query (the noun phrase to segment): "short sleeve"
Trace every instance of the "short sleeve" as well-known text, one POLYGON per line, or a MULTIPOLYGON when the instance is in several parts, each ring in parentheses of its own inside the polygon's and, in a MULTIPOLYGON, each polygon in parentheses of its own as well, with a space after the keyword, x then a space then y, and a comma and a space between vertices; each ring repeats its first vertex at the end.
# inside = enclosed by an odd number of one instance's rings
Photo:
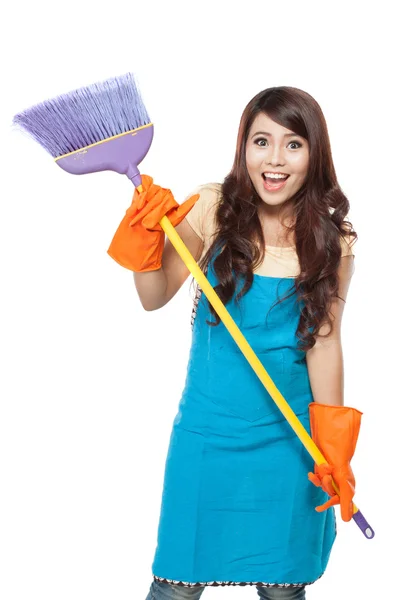
POLYGON ((190 211, 186 216, 186 220, 194 231, 203 241, 204 244, 203 255, 210 245, 212 236, 216 230, 216 209, 220 201, 221 184, 214 183, 198 186, 188 197, 198 193, 200 196, 190 211))

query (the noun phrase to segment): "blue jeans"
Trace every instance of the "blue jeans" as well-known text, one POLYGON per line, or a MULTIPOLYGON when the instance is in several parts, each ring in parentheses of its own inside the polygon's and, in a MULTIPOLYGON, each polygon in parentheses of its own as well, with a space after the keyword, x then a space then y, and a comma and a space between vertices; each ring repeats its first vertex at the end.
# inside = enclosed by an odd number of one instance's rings
MULTIPOLYGON (((187 587, 159 582, 155 580, 151 584, 149 593, 146 600, 198 600, 201 596, 206 586, 187 587)), ((305 587, 280 588, 261 586, 256 586, 258 597, 264 600, 305 600, 305 587)))

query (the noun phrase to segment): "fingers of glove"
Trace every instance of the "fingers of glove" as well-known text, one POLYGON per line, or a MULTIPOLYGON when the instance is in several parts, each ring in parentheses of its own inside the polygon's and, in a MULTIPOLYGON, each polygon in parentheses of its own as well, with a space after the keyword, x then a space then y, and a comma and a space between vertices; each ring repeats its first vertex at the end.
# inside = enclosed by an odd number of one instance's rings
POLYGON ((343 521, 348 522, 352 519, 354 512, 354 507, 353 502, 349 502, 348 504, 343 504, 343 502, 341 502, 341 516, 343 521))
POLYGON ((330 506, 340 505, 341 515, 342 520, 346 522, 351 521, 354 511, 354 506, 352 500, 354 493, 354 487, 350 484, 349 486, 348 482, 340 482, 338 484, 340 491, 340 497, 336 494, 332 497, 324 504, 315 508, 316 512, 321 512, 328 509, 330 506))
MULTIPOLYGON (((144 206, 133 218, 130 223, 131 226, 141 220, 143 226, 147 229, 153 229, 167 212, 176 205, 176 204, 171 191, 160 188, 153 197, 146 197, 144 206)), ((159 231, 160 227, 157 228, 159 231)))
POLYGON ((127 217, 135 217, 136 214, 141 211, 146 202, 146 198, 147 192, 145 191, 139 192, 137 187, 133 196, 132 202, 130 206, 125 213, 127 217))
POLYGON ((321 478, 319 476, 312 473, 308 473, 308 477, 311 482, 318 487, 322 487, 324 491, 330 495, 330 496, 334 496, 336 493, 333 487, 332 483, 332 479, 331 475, 327 475, 321 478))
POLYGON ((163 194, 157 194, 150 202, 151 208, 148 212, 146 211, 142 221, 143 226, 147 229, 158 231, 162 229, 159 222, 163 217, 178 206, 170 190, 166 190, 163 194))
POLYGON ((353 504, 353 502, 351 501, 347 503, 343 498, 343 496, 340 497, 341 516, 342 520, 346 522, 348 522, 352 519, 354 511, 353 504))
POLYGON ((144 195, 142 194, 146 194, 152 189, 153 185, 153 178, 147 175, 142 175, 141 177, 142 181, 141 185, 137 186, 134 193, 134 198, 137 197, 144 195))
POLYGON ((150 176, 144 174, 141 176, 142 180, 142 187, 143 191, 146 191, 150 189, 153 184, 153 178, 150 176))
POLYGON ((154 186, 148 190, 141 193, 133 202, 130 208, 127 212, 128 216, 132 215, 132 219, 129 225, 133 226, 141 219, 143 227, 149 230, 161 231, 162 229, 159 222, 163 216, 167 215, 173 226, 176 226, 182 221, 201 195, 197 194, 192 196, 180 205, 177 204, 170 190, 154 186))
POLYGON ((336 491, 334 490, 332 480, 332 476, 330 475, 325 475, 322 479, 321 485, 322 485, 323 490, 331 496, 335 496, 336 495, 336 491))
POLYGON ((129 216, 135 216, 144 206, 148 202, 150 198, 154 196, 157 191, 163 188, 159 188, 161 187, 153 184, 153 178, 146 175, 142 175, 142 185, 137 187, 136 188, 134 193, 132 202, 126 213, 129 216))
POLYGON ((148 199, 148 191, 144 190, 142 192, 138 193, 137 197, 134 200, 134 202, 133 207, 136 208, 135 213, 139 213, 144 207, 148 199))
POLYGON ((321 481, 319 477, 313 473, 311 472, 308 473, 308 478, 315 486, 320 487, 321 487, 321 481))
POLYGON ((161 197, 172 195, 172 193, 170 189, 161 187, 161 186, 154 184, 152 184, 149 188, 145 189, 142 193, 146 193, 146 201, 149 202, 155 198, 156 196, 159 203, 161 197))
POLYGON ((338 468, 335 468, 334 473, 334 477, 336 481, 336 479, 339 481, 348 482, 354 489, 355 487, 355 479, 354 474, 351 467, 349 463, 347 463, 338 468))
POLYGON ((332 480, 332 474, 334 470, 334 466, 324 463, 320 465, 315 465, 315 473, 319 478, 321 482, 321 486, 325 492, 331 496, 335 496, 336 492, 333 487, 332 480))
POLYGON ((335 469, 333 474, 335 482, 337 482, 340 498, 341 516, 344 521, 349 521, 354 513, 352 499, 355 494, 355 480, 353 472, 349 463, 346 463, 335 469))
POLYGON ((347 522, 351 520, 354 511, 353 507, 353 503, 346 492, 345 489, 346 486, 343 486, 340 491, 340 498, 337 494, 329 500, 324 504, 316 508, 317 512, 321 512, 332 506, 340 504, 341 513, 341 517, 343 521, 347 522))
POLYGON ((340 496, 336 495, 335 496, 331 498, 326 502, 322 505, 315 507, 316 512, 322 512, 333 506, 338 505, 340 502, 339 497, 340 496))
POLYGON ((340 481, 339 484, 340 498, 341 516, 344 521, 350 521, 353 515, 353 504, 352 499, 355 493, 355 489, 353 485, 349 481, 345 480, 346 481, 340 481))
POLYGON ((184 202, 175 209, 177 210, 172 211, 170 216, 168 215, 170 219, 173 226, 175 227, 180 224, 180 223, 190 211, 199 198, 200 198, 200 194, 195 194, 189 198, 184 202))
POLYGON ((135 222, 140 219, 143 215, 139 213, 141 213, 144 208, 148 205, 152 196, 150 194, 150 190, 143 190, 142 192, 138 192, 136 188, 132 203, 126 212, 126 215, 135 218, 140 214, 141 215, 137 218, 135 222))
POLYGON ((334 467, 331 465, 327 463, 323 463, 319 465, 315 464, 314 466, 314 470, 317 475, 322 479, 324 476, 332 474, 334 467))

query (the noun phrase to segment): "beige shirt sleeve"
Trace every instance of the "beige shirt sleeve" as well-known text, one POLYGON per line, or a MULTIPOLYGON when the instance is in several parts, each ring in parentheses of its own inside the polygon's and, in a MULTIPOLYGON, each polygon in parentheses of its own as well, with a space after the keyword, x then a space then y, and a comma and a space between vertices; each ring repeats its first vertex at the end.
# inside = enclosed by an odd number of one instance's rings
POLYGON ((188 197, 198 193, 200 197, 186 216, 186 220, 198 236, 203 240, 204 246, 201 259, 213 241, 213 236, 216 231, 216 223, 215 216, 220 197, 221 184, 215 183, 210 183, 197 187, 188 197))

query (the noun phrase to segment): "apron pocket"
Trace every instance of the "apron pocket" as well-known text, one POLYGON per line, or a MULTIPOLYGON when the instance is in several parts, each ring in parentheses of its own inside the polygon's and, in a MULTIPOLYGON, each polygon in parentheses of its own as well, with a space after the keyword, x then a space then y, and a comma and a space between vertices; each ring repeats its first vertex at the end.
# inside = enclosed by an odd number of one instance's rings
MULTIPOLYGON (((211 352, 209 356, 209 365, 208 394, 214 404, 219 406, 229 413, 236 415, 251 422, 264 417, 279 410, 275 403, 247 360, 240 350, 233 351, 223 347, 217 352, 211 352)), ((281 393, 285 376, 284 367, 284 351, 274 349, 257 353, 258 357, 277 388, 281 393)))
POLYGON ((309 376, 307 364, 305 357, 303 360, 295 361, 291 362, 290 373, 290 394, 295 398, 309 396, 312 394, 311 389, 309 376))

